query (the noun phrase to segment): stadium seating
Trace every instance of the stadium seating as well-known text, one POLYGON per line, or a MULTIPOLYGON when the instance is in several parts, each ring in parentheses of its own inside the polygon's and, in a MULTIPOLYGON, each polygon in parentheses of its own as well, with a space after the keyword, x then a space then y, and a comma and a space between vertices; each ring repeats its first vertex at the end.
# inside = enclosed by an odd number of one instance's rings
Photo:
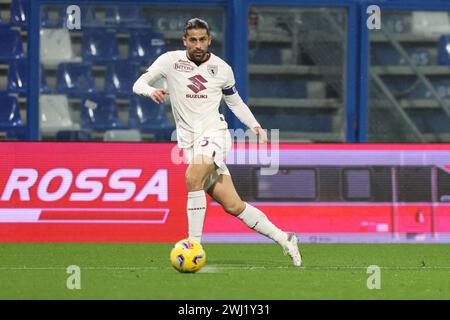
POLYGON ((108 94, 115 95, 119 97, 126 97, 132 95, 132 88, 134 83, 139 76, 139 69, 138 65, 133 63, 130 61, 124 60, 126 61, 120 61, 108 63, 105 77, 105 93, 108 94))
POLYGON ((115 129, 121 129, 122 127, 119 119, 118 108, 114 99, 109 97, 97 96, 93 96, 83 100, 80 111, 81 127, 87 129, 91 129, 101 131, 115 129))
POLYGON ((142 15, 142 12, 140 8, 135 6, 108 6, 106 13, 105 25, 120 28, 135 28, 144 27, 145 20, 142 15))
MULTIPOLYGON (((429 89, 424 84, 419 81, 413 76, 409 77, 401 76, 391 76, 383 78, 384 82, 391 91, 394 96, 400 99, 404 98, 407 99, 434 99, 434 97, 429 89)), ((430 79, 430 82, 440 98, 446 99, 450 99, 450 81, 445 79, 430 79)))
POLYGON ((84 5, 80 5, 81 21, 81 25, 82 29, 87 28, 98 27, 102 26, 102 23, 96 19, 96 15, 94 6, 84 5))
POLYGON ((40 110, 40 125, 41 131, 50 132, 54 132, 64 130, 76 130, 81 129, 79 125, 73 122, 70 114, 69 105, 67 96, 63 95, 41 95, 39 100, 40 110))
POLYGON ((435 34, 450 33, 450 18, 448 12, 442 12, 420 11, 412 11, 412 32, 416 34, 435 34))
POLYGON ((17 97, 10 95, 4 94, 0 94, 0 131, 7 131, 16 127, 22 126, 22 121, 20 113, 20 108, 17 97))
POLYGON ((160 33, 149 31, 132 31, 130 34, 129 51, 128 58, 137 61, 145 62, 150 65, 156 58, 166 51, 166 47, 164 37, 162 33, 160 33))
POLYGON ((70 37, 70 33, 65 29, 40 29, 40 58, 42 64, 51 66, 55 66, 62 62, 81 62, 81 58, 75 56, 72 47, 72 42, 70 37))
POLYGON ((400 33, 411 32, 410 28, 410 24, 408 22, 407 16, 403 14, 399 14, 395 12, 389 12, 383 15, 382 27, 385 27, 389 32, 394 33, 400 33))
MULTIPOLYGON (((68 4, 66 5, 58 5, 54 6, 50 5, 45 5, 41 6, 41 26, 45 28, 56 28, 58 29, 67 27, 67 20, 71 18, 67 13, 68 4)), ((81 24, 82 28, 87 27, 94 27, 102 25, 96 21, 96 17, 94 7, 87 5, 82 5, 78 4, 80 9, 81 19, 81 24)))
POLYGON ((61 130, 56 133, 56 140, 59 141, 90 141, 92 140, 92 136, 90 132, 89 131, 81 130, 61 130))
MULTIPOLYGON (((376 66, 379 65, 407 65, 407 62, 398 51, 394 48, 390 46, 376 46, 371 51, 371 64, 376 66)), ((419 66, 427 65, 431 65, 433 61, 431 52, 427 48, 414 47, 410 48, 404 48, 408 55, 415 64, 419 66)))
POLYGON ((427 98, 427 90, 423 84, 419 83, 415 77, 396 76, 395 75, 387 77, 382 77, 385 84, 389 89, 394 96, 399 99, 422 99, 429 98, 429 95, 427 98))
POLYGON ((92 75, 91 66, 90 64, 68 63, 63 63, 58 66, 56 78, 57 78, 56 88, 56 92, 62 94, 67 94, 73 96, 83 96, 97 92, 95 84, 95 80, 92 75))
POLYGON ((138 142, 142 141, 142 137, 140 132, 139 131, 139 130, 132 129, 130 130, 109 130, 105 132, 104 137, 104 141, 129 142, 138 142))
POLYGON ((274 64, 276 65, 281 64, 282 57, 281 56, 281 49, 279 48, 258 48, 256 49, 249 49, 249 63, 252 64, 274 64))
POLYGON ((442 110, 438 109, 421 109, 415 110, 408 110, 408 113, 418 128, 421 132, 430 133, 450 133, 450 128, 448 124, 448 118, 442 110))
MULTIPOLYGON (((81 25, 82 31, 84 28, 103 27, 105 22, 97 19, 96 11, 94 6, 88 5, 83 5, 79 4, 80 11, 81 17, 81 25)), ((55 10, 54 14, 57 18, 53 21, 51 20, 47 22, 44 21, 44 25, 48 28, 56 27, 59 28, 62 26, 65 27, 67 24, 67 20, 73 18, 67 14, 67 6, 63 6, 60 10, 55 10)))
POLYGON ((14 61, 9 64, 8 73, 8 85, 7 90, 12 93, 19 93, 21 94, 26 93, 27 85, 27 63, 25 59, 14 61))
POLYGON ((307 110, 309 109, 302 110, 294 109, 282 112, 268 108, 255 112, 255 116, 264 128, 271 129, 283 128, 283 130, 288 131, 320 132, 332 132, 332 123, 331 119, 325 110, 307 110))
POLYGON ((11 24, 15 26, 24 27, 28 26, 28 4, 29 0, 12 0, 11 5, 11 24))
POLYGON ((166 106, 163 104, 155 104, 151 99, 135 96, 131 100, 131 105, 129 113, 129 127, 139 129, 144 132, 149 132, 162 129, 169 130, 173 129, 171 125, 167 115, 166 106))
POLYGON ((22 37, 19 31, 7 28, 0 28, 0 43, 2 44, 0 47, 0 60, 5 60, 20 59, 26 57, 23 50, 22 37))
POLYGON ((117 60, 121 58, 120 57, 117 39, 115 30, 91 29, 83 29, 82 44, 82 57, 85 62, 101 63, 113 60, 117 60))
MULTIPOLYGON (((27 90, 27 85, 28 81, 27 76, 27 62, 25 59, 22 59, 11 62, 9 65, 8 72, 8 92, 22 94, 26 94, 27 90)), ((50 93, 50 90, 47 84, 43 69, 40 67, 40 93, 50 93)))
POLYGON ((65 18, 67 15, 66 11, 68 6, 61 6, 43 5, 40 12, 41 18, 41 27, 46 28, 55 28, 60 29, 66 27, 66 23, 65 18))
MULTIPOLYGON (((450 80, 444 79, 433 79, 431 82, 435 90, 440 98, 446 99, 450 99, 450 80)), ((433 98, 435 97, 431 94, 430 90, 426 89, 426 98, 433 98)))
POLYGON ((438 53, 438 63, 441 65, 450 65, 450 35, 448 34, 446 35, 442 35, 439 40, 438 53))
POLYGON ((249 92, 251 97, 258 98, 267 98, 271 97, 290 98, 306 98, 306 83, 304 80, 283 78, 278 79, 277 78, 275 82, 273 78, 268 78, 254 77, 249 83, 249 92))

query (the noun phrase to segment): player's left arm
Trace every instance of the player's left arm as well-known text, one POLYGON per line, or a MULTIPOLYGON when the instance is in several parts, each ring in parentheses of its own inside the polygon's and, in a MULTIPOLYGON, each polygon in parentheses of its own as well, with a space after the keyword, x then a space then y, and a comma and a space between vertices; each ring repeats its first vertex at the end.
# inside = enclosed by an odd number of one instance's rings
POLYGON ((236 116, 239 120, 254 132, 259 138, 260 143, 266 143, 268 139, 267 138, 267 134, 256 119, 250 109, 240 96, 235 87, 233 71, 232 73, 231 67, 229 70, 229 78, 228 82, 232 82, 232 84, 224 87, 222 90, 224 100, 230 109, 236 116))
POLYGON ((258 135, 261 143, 267 143, 267 136, 266 132, 262 128, 247 105, 245 104, 236 90, 234 86, 227 89, 223 89, 223 96, 226 103, 230 109, 236 116, 236 117, 256 134, 258 135))

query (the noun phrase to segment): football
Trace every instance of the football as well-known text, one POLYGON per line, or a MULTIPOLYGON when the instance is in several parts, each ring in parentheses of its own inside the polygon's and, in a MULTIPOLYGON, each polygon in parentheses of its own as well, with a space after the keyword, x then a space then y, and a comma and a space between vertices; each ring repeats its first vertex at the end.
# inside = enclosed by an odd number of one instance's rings
POLYGON ((173 267, 178 271, 184 273, 194 273, 198 271, 205 265, 206 259, 206 254, 201 244, 193 239, 183 239, 176 243, 171 251, 170 256, 170 260, 173 267))

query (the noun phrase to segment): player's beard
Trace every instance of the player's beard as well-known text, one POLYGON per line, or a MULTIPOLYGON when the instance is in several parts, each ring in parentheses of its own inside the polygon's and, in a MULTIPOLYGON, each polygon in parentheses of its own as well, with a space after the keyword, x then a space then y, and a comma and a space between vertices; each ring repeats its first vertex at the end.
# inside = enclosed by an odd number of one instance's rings
POLYGON ((197 51, 199 50, 193 50, 189 55, 191 59, 192 60, 197 63, 201 63, 205 61, 207 57, 208 51, 206 50, 197 51))

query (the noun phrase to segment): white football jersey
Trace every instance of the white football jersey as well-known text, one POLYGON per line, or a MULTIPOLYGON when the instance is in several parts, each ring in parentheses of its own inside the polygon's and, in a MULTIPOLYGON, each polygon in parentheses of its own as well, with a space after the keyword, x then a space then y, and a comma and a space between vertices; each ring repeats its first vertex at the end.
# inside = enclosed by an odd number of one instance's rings
POLYGON ((203 132, 221 129, 227 129, 228 127, 224 117, 219 111, 220 102, 224 93, 234 89, 235 81, 233 72, 230 66, 220 58, 211 53, 209 59, 198 66, 187 58, 187 54, 185 50, 180 50, 176 51, 171 51, 161 55, 147 70, 155 80, 164 77, 167 81, 170 100, 177 129, 177 133, 178 147, 183 148, 190 147, 203 132))

